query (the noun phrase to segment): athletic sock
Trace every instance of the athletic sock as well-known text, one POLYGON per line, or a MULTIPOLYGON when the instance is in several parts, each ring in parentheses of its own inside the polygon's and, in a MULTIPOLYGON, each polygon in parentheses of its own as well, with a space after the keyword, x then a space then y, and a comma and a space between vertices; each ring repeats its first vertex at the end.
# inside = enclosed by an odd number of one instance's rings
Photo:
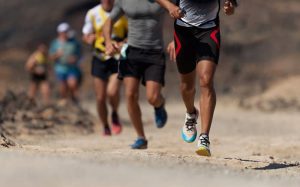
POLYGON ((162 105, 158 107, 154 107, 154 108, 156 111, 161 109, 164 108, 164 102, 162 105))
POLYGON ((190 115, 193 115, 197 113, 197 110, 194 106, 194 111, 191 113, 186 112, 190 115))

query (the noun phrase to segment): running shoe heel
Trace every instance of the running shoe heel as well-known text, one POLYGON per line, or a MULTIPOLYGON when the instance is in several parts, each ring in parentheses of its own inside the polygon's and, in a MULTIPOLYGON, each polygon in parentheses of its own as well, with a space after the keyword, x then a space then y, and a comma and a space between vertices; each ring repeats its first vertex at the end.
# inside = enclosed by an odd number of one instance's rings
POLYGON ((111 117, 112 121, 112 130, 113 134, 117 135, 121 133, 122 131, 122 125, 119 120, 118 114, 115 112, 112 113, 112 119, 111 117))
POLYGON ((163 104, 160 108, 155 108, 155 120, 157 128, 163 128, 167 122, 168 117, 167 112, 163 104))
POLYGON ((142 138, 138 138, 134 143, 134 144, 131 145, 131 148, 134 149, 147 149, 148 143, 148 141, 142 138))

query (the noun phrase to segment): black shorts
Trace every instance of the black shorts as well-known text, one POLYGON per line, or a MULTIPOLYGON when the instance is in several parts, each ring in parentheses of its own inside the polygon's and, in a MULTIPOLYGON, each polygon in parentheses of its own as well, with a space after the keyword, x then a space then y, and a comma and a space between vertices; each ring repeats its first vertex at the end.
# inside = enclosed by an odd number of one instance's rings
POLYGON ((112 74, 116 74, 118 71, 118 62, 116 59, 112 58, 108 60, 104 61, 103 61, 98 58, 94 56, 92 60, 92 65, 91 72, 92 76, 99 78, 105 81, 107 81, 112 74))
POLYGON ((164 85, 165 81, 164 79, 166 66, 164 53, 162 49, 143 49, 130 46, 129 46, 126 52, 127 54, 127 60, 121 61, 119 65, 119 78, 122 79, 125 77, 134 77, 142 81, 142 84, 145 85, 147 81, 154 81, 161 84, 162 85, 164 85))
POLYGON ((175 29, 174 36, 176 51, 176 57, 177 65, 179 73, 184 74, 190 73, 195 69, 198 62, 202 60, 208 60, 212 61, 217 64, 219 60, 220 40, 220 31, 219 27, 216 27, 208 29, 202 29, 195 27, 186 27, 180 26, 175 23, 175 29))
POLYGON ((33 73, 29 76, 31 77, 31 81, 37 84, 38 84, 44 81, 47 81, 48 77, 47 74, 37 74, 33 73))

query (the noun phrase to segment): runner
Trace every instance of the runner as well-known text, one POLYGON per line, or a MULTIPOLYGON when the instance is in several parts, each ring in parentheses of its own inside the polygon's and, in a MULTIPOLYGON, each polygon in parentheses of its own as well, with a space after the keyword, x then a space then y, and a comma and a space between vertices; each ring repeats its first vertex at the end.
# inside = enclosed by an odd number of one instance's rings
MULTIPOLYGON (((189 143, 194 142, 197 136, 197 131, 196 126, 199 113, 197 109, 194 105, 195 95, 195 80, 197 75, 200 82, 200 91, 201 89, 200 100, 201 132, 198 141, 198 148, 196 153, 202 156, 211 156, 210 147, 209 134, 213 117, 216 101, 216 94, 214 88, 214 76, 217 66, 219 58, 220 39, 219 18, 219 13, 221 4, 220 0, 177 0, 177 6, 168 0, 155 0, 168 10, 171 16, 176 19, 175 24, 175 30, 174 34, 176 49, 176 60, 181 79, 181 94, 187 110, 185 121, 182 130, 182 138, 189 143)), ((224 10, 227 15, 232 15, 234 12, 236 1, 226 0, 224 4, 224 10)))
POLYGON ((73 39, 70 39, 68 34, 70 30, 70 27, 68 23, 62 23, 58 25, 57 30, 58 36, 51 44, 49 52, 50 54, 50 59, 55 63, 54 65, 55 73, 60 85, 59 84, 60 97, 63 99, 67 99, 70 95, 71 100, 77 103, 78 101, 78 89, 81 79, 81 73, 79 67, 79 61, 81 53, 80 44, 73 39))
POLYGON ((139 96, 139 82, 141 81, 146 87, 146 93, 148 101, 154 108, 155 114, 155 121, 158 128, 164 127, 167 121, 167 113, 165 109, 165 100, 161 93, 162 86, 164 85, 165 65, 165 57, 163 51, 162 28, 163 25, 162 18, 164 11, 157 3, 146 0, 116 0, 115 4, 110 16, 107 20, 104 26, 104 35, 106 43, 107 54, 112 55, 121 48, 111 39, 112 26, 121 16, 125 15, 128 19, 129 24, 128 43, 129 46, 126 52, 127 57, 127 61, 120 64, 119 78, 124 78, 125 90, 127 103, 127 107, 131 121, 133 124, 137 133, 138 137, 132 145, 132 149, 146 149, 148 144, 144 131, 141 115, 141 112, 138 100, 139 96))
POLYGON ((47 46, 44 44, 40 44, 35 52, 31 55, 27 61, 25 69, 30 73, 31 80, 29 89, 28 93, 28 97, 32 100, 34 100, 36 96, 36 92, 40 89, 42 96, 44 104, 49 104, 49 97, 50 93, 48 77, 49 69, 47 46))
MULTIPOLYGON (((118 111, 120 96, 120 86, 121 84, 117 77, 118 67, 118 57, 112 57, 105 55, 105 49, 104 38, 102 34, 102 27, 105 21, 108 17, 113 7, 114 1, 112 0, 101 0, 102 4, 95 7, 88 11, 85 19, 85 23, 82 30, 84 35, 83 40, 88 44, 93 46, 92 74, 94 78, 94 84, 97 101, 97 106, 98 114, 104 128, 104 135, 111 135, 111 131, 108 120, 108 111, 106 103, 107 96, 112 109, 111 119, 112 125, 112 131, 114 134, 118 134, 121 132, 122 128, 118 115, 118 111)), ((122 45, 125 40, 127 36, 127 32, 128 28, 127 23, 127 19, 123 16, 114 26, 112 37, 114 41, 116 41, 118 45, 122 45)))

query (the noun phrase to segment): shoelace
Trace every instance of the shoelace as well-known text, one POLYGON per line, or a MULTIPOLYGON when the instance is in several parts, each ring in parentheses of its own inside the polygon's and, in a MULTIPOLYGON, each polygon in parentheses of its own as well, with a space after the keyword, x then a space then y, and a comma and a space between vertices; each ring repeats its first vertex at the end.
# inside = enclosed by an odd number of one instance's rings
POLYGON ((207 147, 209 146, 210 142, 208 138, 202 136, 201 135, 199 139, 201 144, 207 147))
POLYGON ((186 123, 185 123, 187 130, 187 131, 191 131, 195 129, 194 128, 196 121, 195 119, 191 118, 192 119, 187 119, 186 123))

